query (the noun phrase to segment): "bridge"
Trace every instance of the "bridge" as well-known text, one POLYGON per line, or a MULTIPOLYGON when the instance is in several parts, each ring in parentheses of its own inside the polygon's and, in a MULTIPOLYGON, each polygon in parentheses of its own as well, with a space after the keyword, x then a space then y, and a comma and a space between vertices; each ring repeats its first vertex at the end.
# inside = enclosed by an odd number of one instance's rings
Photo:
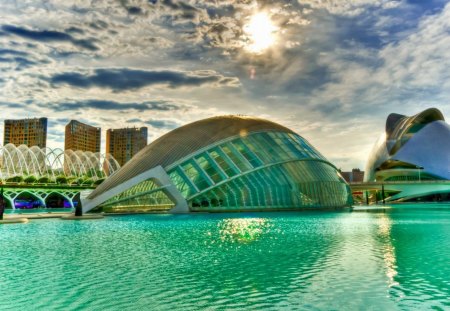
POLYGON ((398 201, 398 202, 410 200, 433 195, 450 195, 450 180, 426 180, 422 181, 403 181, 381 182, 349 183, 354 196, 360 196, 368 203, 376 201, 393 202, 398 201))
POLYGON ((91 185, 86 186, 80 185, 40 184, 12 183, 4 183, 0 185, 6 205, 6 208, 13 209, 45 208, 75 208, 78 203, 76 200, 76 195, 80 193, 81 197, 85 197, 96 187, 91 185))

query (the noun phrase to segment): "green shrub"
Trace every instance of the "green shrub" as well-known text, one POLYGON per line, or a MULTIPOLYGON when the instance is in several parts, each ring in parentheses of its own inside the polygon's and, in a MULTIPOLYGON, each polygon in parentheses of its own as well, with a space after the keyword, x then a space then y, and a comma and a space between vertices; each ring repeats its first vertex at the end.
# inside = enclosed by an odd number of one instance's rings
POLYGON ((64 175, 60 175, 56 177, 56 183, 61 184, 67 184, 68 182, 68 181, 67 177, 63 176, 64 175))
POLYGON ((13 176, 15 177, 11 177, 6 180, 6 182, 13 182, 18 183, 23 181, 23 177, 21 176, 13 176))
POLYGON ((31 175, 29 176, 28 176, 24 179, 23 180, 24 182, 29 184, 36 183, 37 179, 35 176, 31 175))

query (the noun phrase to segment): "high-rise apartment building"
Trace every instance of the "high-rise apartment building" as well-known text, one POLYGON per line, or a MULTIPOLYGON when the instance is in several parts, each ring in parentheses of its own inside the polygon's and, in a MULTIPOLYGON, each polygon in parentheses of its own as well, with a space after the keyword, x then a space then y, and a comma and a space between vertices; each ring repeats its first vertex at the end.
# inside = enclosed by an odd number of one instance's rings
POLYGON ((27 145, 28 147, 37 146, 41 148, 46 148, 47 132, 47 118, 32 118, 30 119, 22 119, 14 120, 8 119, 4 121, 4 137, 3 144, 5 145, 11 143, 17 146, 22 145, 27 145))
POLYGON ((121 166, 125 164, 128 161, 137 153, 147 145, 147 139, 148 131, 147 127, 143 127, 139 128, 132 128, 112 129, 108 129, 106 135, 106 153, 112 155, 117 161, 121 166))
POLYGON ((75 151, 79 150, 83 151, 100 152, 101 132, 101 128, 88 125, 75 120, 71 120, 65 127, 65 145, 64 149, 67 150, 71 149, 71 150, 75 151))
POLYGON ((355 182, 363 182, 364 178, 364 172, 357 168, 353 168, 351 172, 341 172, 342 177, 348 182, 350 183, 355 182))

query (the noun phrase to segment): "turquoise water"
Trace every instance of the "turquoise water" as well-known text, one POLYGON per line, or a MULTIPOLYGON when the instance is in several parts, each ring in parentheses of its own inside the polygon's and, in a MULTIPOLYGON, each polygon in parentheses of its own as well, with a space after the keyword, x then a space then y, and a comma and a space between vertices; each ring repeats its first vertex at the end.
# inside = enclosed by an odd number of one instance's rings
POLYGON ((27 224, 0 226, 0 310, 7 310, 275 310, 373 310, 450 309, 450 208, 424 210, 402 208, 387 213, 311 212, 227 214, 118 216, 92 221, 65 221, 57 219, 34 220, 27 224))

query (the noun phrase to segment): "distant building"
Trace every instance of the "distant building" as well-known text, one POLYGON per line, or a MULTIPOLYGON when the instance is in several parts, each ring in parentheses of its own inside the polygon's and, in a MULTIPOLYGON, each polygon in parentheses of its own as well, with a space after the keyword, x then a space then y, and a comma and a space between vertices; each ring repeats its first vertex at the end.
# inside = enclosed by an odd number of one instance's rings
POLYGON ((342 177, 348 182, 350 183, 359 182, 363 182, 364 178, 364 172, 357 168, 353 168, 351 172, 341 172, 342 177))
POLYGON ((100 152, 101 132, 101 128, 88 125, 75 120, 71 120, 65 127, 65 150, 71 150, 75 151, 79 150, 83 151, 100 152))
POLYGON ((41 148, 46 148, 47 132, 47 118, 33 118, 31 119, 5 120, 4 123, 4 137, 3 144, 5 145, 11 143, 17 146, 23 145, 27 145, 28 147, 37 146, 41 148))
POLYGON ((139 128, 132 128, 112 129, 108 129, 106 136, 106 153, 112 155, 116 159, 118 163, 122 166, 127 162, 137 153, 147 145, 147 141, 148 131, 147 127, 143 127, 139 128))

